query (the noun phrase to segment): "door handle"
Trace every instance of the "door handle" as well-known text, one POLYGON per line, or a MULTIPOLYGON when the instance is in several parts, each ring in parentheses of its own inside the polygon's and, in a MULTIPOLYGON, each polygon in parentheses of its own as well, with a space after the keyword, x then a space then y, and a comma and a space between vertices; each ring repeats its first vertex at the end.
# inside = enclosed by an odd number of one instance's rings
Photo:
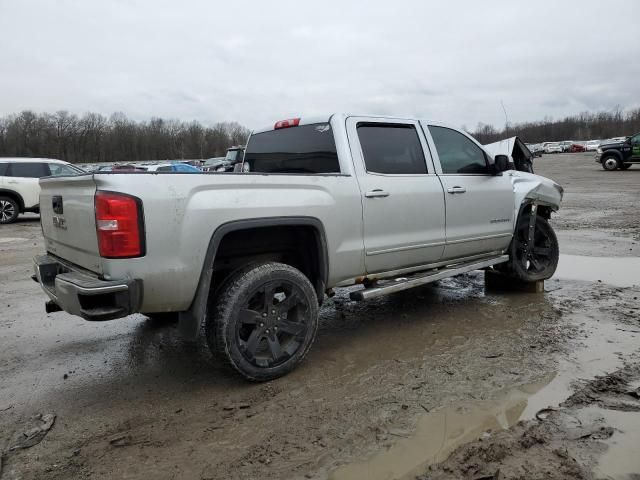
POLYGON ((447 192, 451 194, 456 194, 460 193, 461 194, 466 192, 466 188, 458 186, 454 186, 447 189, 447 192))
POLYGON ((365 197, 368 198, 380 198, 387 197, 391 194, 381 189, 375 189, 365 193, 365 197))

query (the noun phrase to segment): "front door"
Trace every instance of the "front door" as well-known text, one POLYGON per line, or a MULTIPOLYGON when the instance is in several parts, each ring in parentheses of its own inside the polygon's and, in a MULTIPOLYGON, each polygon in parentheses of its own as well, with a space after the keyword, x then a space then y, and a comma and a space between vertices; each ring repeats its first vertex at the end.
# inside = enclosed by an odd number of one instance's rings
POLYGON ((631 141, 632 151, 631 159, 635 161, 640 161, 640 134, 636 134, 636 135, 632 137, 630 141, 631 141))
POLYGON ((363 207, 365 257, 367 273, 377 273, 436 262, 441 259, 444 250, 445 230, 445 214, 444 195, 441 183, 434 171, 424 135, 416 121, 351 117, 347 119, 348 138, 357 173, 363 207))
POLYGON ((429 125, 430 141, 437 158, 436 165, 442 181, 446 197, 446 244, 444 259, 452 259, 484 254, 508 248, 514 229, 514 194, 512 180, 508 172, 498 176, 490 174, 487 155, 481 147, 468 136, 456 130, 441 126, 429 125))

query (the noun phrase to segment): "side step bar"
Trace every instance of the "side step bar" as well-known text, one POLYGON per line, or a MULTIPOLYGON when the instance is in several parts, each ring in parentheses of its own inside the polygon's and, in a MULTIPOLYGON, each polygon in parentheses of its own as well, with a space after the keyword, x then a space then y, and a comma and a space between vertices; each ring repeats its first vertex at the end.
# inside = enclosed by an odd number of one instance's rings
POLYGON ((509 255, 500 255, 500 256, 463 263, 454 264, 442 268, 431 270, 426 273, 422 272, 408 277, 402 277, 395 280, 386 281, 384 285, 376 286, 355 291, 350 293, 351 300, 360 301, 369 299, 404 290, 471 271, 486 268, 501 263, 509 261, 509 255))

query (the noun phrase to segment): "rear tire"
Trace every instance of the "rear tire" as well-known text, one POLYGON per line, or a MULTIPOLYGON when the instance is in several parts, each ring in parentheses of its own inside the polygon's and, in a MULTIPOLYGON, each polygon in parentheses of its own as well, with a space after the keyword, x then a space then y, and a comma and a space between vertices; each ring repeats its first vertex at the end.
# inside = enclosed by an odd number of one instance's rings
POLYGON ((528 257, 526 257, 526 245, 528 240, 529 222, 529 215, 523 215, 518 221, 515 233, 509 248, 509 262, 500 265, 498 269, 509 276, 524 282, 533 282, 550 278, 556 272, 559 256, 559 244, 554 231, 548 222, 544 217, 537 216, 534 237, 534 245, 528 257))
POLYGON ((620 167, 620 164, 615 156, 608 156, 601 159, 601 163, 604 170, 609 171, 614 171, 620 167))
POLYGON ((270 262, 251 266, 234 273, 221 288, 212 309, 208 312, 205 326, 207 341, 213 353, 223 359, 246 379, 253 381, 268 381, 289 373, 305 358, 315 338, 318 327, 318 303, 315 291, 309 280, 302 272, 286 264, 270 262))
POLYGON ((625 170, 629 169, 632 165, 631 163, 624 163, 620 168, 622 169, 620 170, 625 170))
POLYGON ((9 224, 15 222, 19 214, 19 206, 13 198, 4 196, 0 196, 0 224, 9 224))

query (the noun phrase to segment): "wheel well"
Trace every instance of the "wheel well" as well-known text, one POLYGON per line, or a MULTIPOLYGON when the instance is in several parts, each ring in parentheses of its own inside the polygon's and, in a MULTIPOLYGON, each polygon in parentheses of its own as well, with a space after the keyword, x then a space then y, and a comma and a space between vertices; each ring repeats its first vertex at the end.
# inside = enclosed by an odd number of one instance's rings
POLYGON ((0 196, 3 196, 11 198, 15 201, 16 201, 19 207, 20 213, 23 213, 25 207, 24 206, 24 202, 22 198, 18 193, 8 190, 6 190, 0 189, 0 196))
MULTIPOLYGON (((537 215, 541 216, 548 220, 551 218, 552 208, 548 206, 544 205, 537 205, 537 215)), ((519 217, 530 214, 531 210, 532 203, 527 203, 522 207, 520 212, 519 217)))
POLYGON ((608 151, 604 151, 602 155, 601 156, 601 161, 609 157, 613 157, 617 159, 618 160, 622 160, 622 156, 621 153, 615 150, 610 150, 608 151))
POLYGON ((321 302, 326 284, 326 260, 324 256, 324 240, 320 232, 313 225, 277 225, 272 226, 246 228, 227 232, 219 243, 213 263, 213 274, 211 288, 215 289, 222 285, 228 275, 249 263, 267 261, 276 261, 290 265, 301 271, 311 281, 321 302))

